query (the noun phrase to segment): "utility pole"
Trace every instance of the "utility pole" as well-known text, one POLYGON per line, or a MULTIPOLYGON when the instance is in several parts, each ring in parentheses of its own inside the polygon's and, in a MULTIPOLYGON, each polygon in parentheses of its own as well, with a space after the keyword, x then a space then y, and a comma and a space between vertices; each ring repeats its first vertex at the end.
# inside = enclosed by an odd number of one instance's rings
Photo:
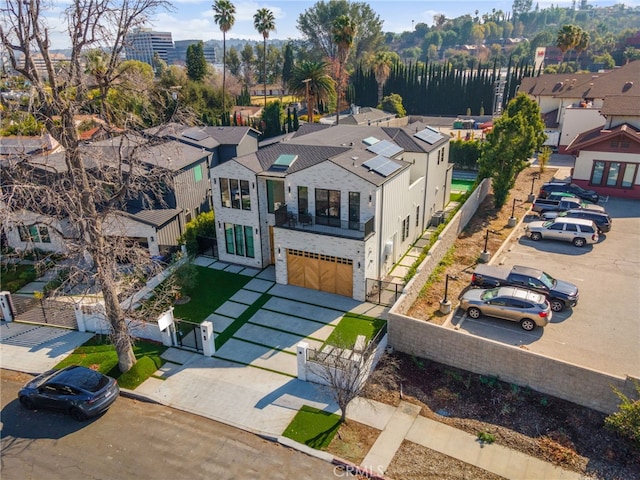
POLYGON ((306 79, 301 82, 305 83, 305 87, 306 103, 308 122, 312 123, 313 121, 313 112, 311 108, 310 110, 309 99, 309 82, 311 81, 311 77, 306 79))

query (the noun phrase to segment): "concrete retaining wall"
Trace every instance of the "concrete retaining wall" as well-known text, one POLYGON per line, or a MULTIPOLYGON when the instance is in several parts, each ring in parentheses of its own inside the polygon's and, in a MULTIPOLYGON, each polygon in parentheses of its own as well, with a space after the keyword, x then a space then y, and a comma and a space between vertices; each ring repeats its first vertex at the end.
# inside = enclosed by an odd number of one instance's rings
POLYGON ((522 386, 609 414, 617 410, 620 402, 612 390, 613 386, 631 398, 637 398, 634 379, 630 377, 622 378, 553 359, 519 348, 477 337, 400 314, 392 310, 389 314, 388 328, 389 344, 398 351, 484 375, 496 377, 501 380, 522 386))

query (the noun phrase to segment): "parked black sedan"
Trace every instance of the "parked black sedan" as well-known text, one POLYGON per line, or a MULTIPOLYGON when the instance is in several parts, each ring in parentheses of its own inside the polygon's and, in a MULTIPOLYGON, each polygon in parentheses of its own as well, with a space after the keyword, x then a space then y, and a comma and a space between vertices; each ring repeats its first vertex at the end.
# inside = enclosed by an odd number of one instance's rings
POLYGON ((20 403, 27 409, 45 408, 63 411, 76 420, 81 421, 104 412, 119 397, 119 388, 116 380, 91 369, 82 366, 72 365, 59 370, 48 371, 36 377, 30 381, 19 391, 18 396, 20 403))

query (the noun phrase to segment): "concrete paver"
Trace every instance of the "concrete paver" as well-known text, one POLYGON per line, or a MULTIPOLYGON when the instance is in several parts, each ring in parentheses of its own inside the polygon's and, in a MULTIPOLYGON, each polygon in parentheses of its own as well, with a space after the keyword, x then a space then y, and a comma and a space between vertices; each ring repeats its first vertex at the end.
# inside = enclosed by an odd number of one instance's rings
POLYGON ((240 303, 248 305, 252 305, 261 295, 261 293, 248 290, 244 289, 241 289, 232 296, 229 300, 240 303))
POLYGON ((324 341, 331 334, 335 327, 331 325, 324 325, 319 322, 304 319, 304 318, 295 317, 271 311, 260 310, 250 318, 249 322, 267 327, 279 329, 298 335, 302 337, 315 339, 324 341))
POLYGON ((269 289, 273 287, 274 283, 273 281, 266 280, 258 278, 254 278, 245 285, 244 289, 263 293, 267 292, 269 289))
POLYGON ((241 275, 254 277, 261 272, 260 271, 260 270, 252 268, 245 268, 239 272, 237 272, 241 275))
POLYGON ((230 325, 235 321, 235 318, 230 317, 216 314, 212 314, 207 316, 205 320, 213 322, 214 333, 222 333, 230 325))
MULTIPOLYGON (((296 354, 296 347, 302 338, 298 335, 253 324, 245 324, 234 334, 234 338, 253 341, 259 339, 260 343, 284 350, 296 354)), ((303 339, 312 348, 319 349, 324 342, 311 339, 303 339)))
POLYGON ((240 316, 248 307, 248 305, 231 301, 227 301, 217 309, 215 313, 226 316, 236 318, 240 316))
POLYGON ((225 272, 234 273, 239 273, 245 269, 245 267, 240 265, 229 264, 224 270, 225 272))
POLYGON ((343 315, 344 311, 334 310, 335 309, 321 307, 316 304, 310 304, 298 302, 284 298, 276 297, 272 297, 263 307, 264 309, 310 319, 314 321, 333 325, 337 324, 343 315))
POLYGON ((297 359, 296 355, 279 351, 273 348, 244 341, 235 338, 231 338, 218 350, 215 353, 215 357, 240 363, 255 366, 275 372, 293 377, 297 377, 297 359))

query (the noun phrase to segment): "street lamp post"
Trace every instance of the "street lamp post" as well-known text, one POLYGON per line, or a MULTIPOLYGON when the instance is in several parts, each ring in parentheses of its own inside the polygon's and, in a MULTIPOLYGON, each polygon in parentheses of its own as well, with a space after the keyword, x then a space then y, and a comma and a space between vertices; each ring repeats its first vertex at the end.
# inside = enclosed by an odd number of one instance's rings
POLYGON ((457 280, 459 277, 447 274, 446 275, 445 282, 445 286, 444 297, 440 303, 440 313, 447 314, 451 312, 451 308, 452 304, 448 299, 448 286, 449 280, 457 280))
POLYGON ((508 220, 508 227, 512 228, 513 227, 516 225, 517 221, 517 220, 515 217, 515 211, 516 199, 514 198, 513 200, 511 216, 508 220))
POLYGON ((531 191, 528 197, 528 201, 529 203, 533 203, 535 199, 534 189, 534 185, 536 180, 539 179, 539 174, 534 174, 532 177, 531 191))
POLYGON ((488 250, 488 242, 489 234, 492 233, 496 234, 497 232, 487 229, 486 232, 485 237, 484 250, 481 252, 480 257, 480 261, 484 263, 488 262, 490 258, 490 253, 488 250))

